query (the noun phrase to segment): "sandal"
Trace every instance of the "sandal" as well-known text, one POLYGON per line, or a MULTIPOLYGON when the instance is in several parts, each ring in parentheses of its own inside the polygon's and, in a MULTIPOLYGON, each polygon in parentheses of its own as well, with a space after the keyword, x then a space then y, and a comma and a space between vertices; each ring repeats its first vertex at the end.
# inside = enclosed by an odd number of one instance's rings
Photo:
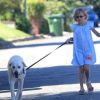
POLYGON ((93 92, 94 88, 92 87, 90 88, 88 88, 88 92, 93 92))
POLYGON ((88 82, 86 83, 88 91, 89 92, 93 92, 94 88, 92 86, 90 82, 88 82))
POLYGON ((84 95, 85 94, 85 90, 83 89, 84 90, 80 90, 79 93, 80 95, 84 95))

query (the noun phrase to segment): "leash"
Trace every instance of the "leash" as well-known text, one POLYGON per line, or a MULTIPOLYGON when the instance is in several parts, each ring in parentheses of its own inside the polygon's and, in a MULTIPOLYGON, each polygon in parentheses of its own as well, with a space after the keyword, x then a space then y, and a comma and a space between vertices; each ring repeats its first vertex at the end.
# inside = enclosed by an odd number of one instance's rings
POLYGON ((63 46, 64 45, 68 43, 68 40, 67 40, 55 49, 44 56, 34 63, 32 64, 28 67, 25 69, 28 70, 29 69, 37 63, 40 62, 40 61, 48 56, 56 50, 63 46))

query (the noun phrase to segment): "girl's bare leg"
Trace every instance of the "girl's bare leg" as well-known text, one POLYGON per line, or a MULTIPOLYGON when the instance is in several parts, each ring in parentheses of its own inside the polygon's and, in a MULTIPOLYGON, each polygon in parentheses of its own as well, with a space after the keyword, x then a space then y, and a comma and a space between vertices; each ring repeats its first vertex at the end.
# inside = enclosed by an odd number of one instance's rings
POLYGON ((84 66, 84 70, 86 78, 86 82, 90 81, 90 76, 89 65, 85 64, 84 66))
POLYGON ((79 70, 79 74, 80 86, 80 92, 79 90, 80 93, 84 93, 84 89, 83 85, 84 81, 84 69, 82 65, 79 70))
POLYGON ((88 90, 89 91, 93 91, 93 88, 91 84, 90 77, 89 65, 85 64, 84 67, 85 74, 86 78, 86 83, 88 90))

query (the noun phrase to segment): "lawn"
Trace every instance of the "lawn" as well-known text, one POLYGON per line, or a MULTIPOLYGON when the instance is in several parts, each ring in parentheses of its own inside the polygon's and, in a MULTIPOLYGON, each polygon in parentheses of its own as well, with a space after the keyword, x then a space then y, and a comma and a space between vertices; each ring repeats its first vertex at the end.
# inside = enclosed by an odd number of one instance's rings
POLYGON ((21 31, 10 27, 1 23, 0 24, 0 40, 10 41, 13 40, 24 38, 31 36, 30 35, 21 31))

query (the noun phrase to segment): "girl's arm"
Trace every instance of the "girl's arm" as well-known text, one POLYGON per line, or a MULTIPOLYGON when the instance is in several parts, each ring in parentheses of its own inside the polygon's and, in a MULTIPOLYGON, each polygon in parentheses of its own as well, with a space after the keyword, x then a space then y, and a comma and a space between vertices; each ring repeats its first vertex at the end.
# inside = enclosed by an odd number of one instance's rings
POLYGON ((100 37, 100 33, 95 30, 95 28, 92 28, 92 32, 97 36, 100 37))

